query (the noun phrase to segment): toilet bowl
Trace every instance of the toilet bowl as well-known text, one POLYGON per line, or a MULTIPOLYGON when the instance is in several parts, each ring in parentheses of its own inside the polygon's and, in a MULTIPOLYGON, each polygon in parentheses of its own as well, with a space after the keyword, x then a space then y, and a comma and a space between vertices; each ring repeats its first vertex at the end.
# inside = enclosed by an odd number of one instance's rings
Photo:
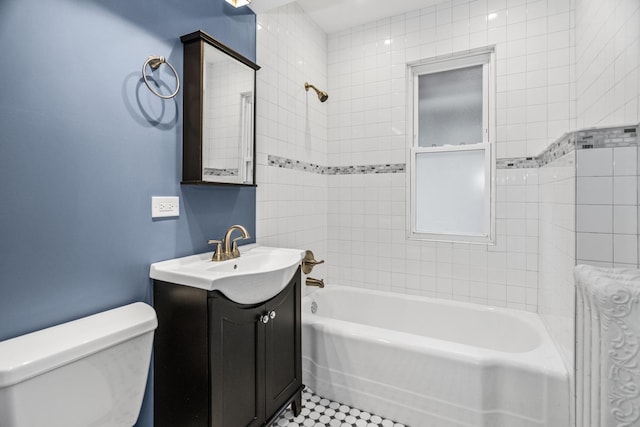
POLYGON ((0 342, 0 427, 112 427, 132 427, 137 420, 142 403, 150 362, 154 331, 157 326, 156 314, 153 308, 143 303, 135 303, 0 342))

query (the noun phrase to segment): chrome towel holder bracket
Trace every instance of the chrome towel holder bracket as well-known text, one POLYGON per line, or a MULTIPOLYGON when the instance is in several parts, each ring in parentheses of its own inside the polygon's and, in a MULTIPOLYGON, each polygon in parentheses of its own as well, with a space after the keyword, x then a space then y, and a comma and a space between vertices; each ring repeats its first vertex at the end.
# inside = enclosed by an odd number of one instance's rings
POLYGON ((161 56, 149 56, 142 66, 142 75, 145 83, 149 90, 154 94, 159 97, 163 99, 170 99, 176 96, 179 90, 180 86, 180 82, 178 74, 175 68, 167 61, 165 57, 161 56), (148 64, 153 70, 159 69, 161 64, 166 64, 172 71, 175 77, 176 81, 176 87, 174 91, 169 95, 163 95, 154 90, 149 83, 146 72, 146 68, 148 64))

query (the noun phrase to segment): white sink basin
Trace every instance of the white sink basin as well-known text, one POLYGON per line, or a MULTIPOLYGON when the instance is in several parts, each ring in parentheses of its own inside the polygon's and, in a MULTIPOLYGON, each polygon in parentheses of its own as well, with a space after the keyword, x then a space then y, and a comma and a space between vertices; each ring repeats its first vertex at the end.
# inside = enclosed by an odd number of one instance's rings
POLYGON ((216 262, 211 261, 212 252, 200 254, 154 263, 150 266, 150 277, 154 279, 203 289, 209 291, 218 290, 232 301, 243 304, 253 304, 265 301, 276 295, 286 287, 296 271, 304 255, 304 250, 268 247, 253 244, 240 247, 241 256, 231 260, 216 262))

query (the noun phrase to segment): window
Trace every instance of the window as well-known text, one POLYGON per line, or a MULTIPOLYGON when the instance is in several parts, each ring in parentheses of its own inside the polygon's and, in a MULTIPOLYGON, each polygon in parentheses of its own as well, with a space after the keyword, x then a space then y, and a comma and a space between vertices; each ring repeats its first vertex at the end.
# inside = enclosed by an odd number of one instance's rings
POLYGON ((410 119, 408 181, 409 238, 418 239, 488 243, 492 241, 494 233, 493 184, 494 156, 493 143, 494 101, 493 50, 481 50, 464 55, 432 60, 410 65, 409 94, 410 119))

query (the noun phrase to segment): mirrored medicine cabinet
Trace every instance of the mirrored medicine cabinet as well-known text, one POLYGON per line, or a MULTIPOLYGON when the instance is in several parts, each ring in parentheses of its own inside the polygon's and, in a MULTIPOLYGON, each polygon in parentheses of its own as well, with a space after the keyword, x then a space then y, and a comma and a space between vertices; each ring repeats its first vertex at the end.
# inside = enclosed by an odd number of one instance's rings
POLYGON ((255 185, 255 93, 256 71, 261 67, 202 31, 197 31, 181 37, 184 51, 183 128, 183 184, 200 184, 255 185))

